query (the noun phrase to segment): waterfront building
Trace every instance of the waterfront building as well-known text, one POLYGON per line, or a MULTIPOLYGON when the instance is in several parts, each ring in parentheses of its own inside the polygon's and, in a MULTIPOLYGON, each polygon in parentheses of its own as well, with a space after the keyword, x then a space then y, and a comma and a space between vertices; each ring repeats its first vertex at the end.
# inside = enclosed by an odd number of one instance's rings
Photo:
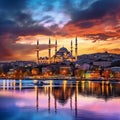
POLYGON ((63 75, 69 75, 67 74, 72 75, 72 70, 71 66, 60 66, 60 74, 63 75))
POLYGON ((34 75, 38 75, 39 73, 39 69, 37 68, 33 68, 31 72, 33 76, 34 75))
POLYGON ((113 74, 113 77, 120 78, 120 67, 111 67, 111 70, 113 74))
POLYGON ((46 67, 42 67, 42 74, 47 76, 52 74, 52 70, 51 67, 47 66, 46 67))

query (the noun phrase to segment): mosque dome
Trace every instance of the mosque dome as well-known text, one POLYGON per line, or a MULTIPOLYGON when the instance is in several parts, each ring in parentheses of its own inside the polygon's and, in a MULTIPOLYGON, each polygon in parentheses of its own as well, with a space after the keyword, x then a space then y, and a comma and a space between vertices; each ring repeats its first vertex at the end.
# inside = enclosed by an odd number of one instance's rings
POLYGON ((55 57, 57 59, 68 60, 73 59, 73 55, 72 57, 70 50, 69 52, 68 49, 64 47, 62 47, 56 52, 55 57))
POLYGON ((63 53, 64 52, 68 53, 69 51, 68 52, 67 48, 63 47, 61 48, 57 51, 61 53, 62 52, 63 53))

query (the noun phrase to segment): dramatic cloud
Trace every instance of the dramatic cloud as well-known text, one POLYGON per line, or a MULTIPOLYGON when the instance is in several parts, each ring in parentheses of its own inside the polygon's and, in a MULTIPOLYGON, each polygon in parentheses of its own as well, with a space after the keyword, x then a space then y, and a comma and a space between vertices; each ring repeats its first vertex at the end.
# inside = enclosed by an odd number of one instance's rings
POLYGON ((8 59, 18 59, 18 53, 21 57, 23 52, 26 53, 31 50, 31 55, 33 54, 32 50, 35 46, 30 44, 30 43, 34 43, 35 44, 37 39, 38 39, 42 42, 41 46, 45 47, 45 49, 47 49, 46 45, 48 42, 48 38, 52 36, 53 37, 59 39, 63 41, 67 39, 72 39, 77 35, 79 39, 84 39, 84 42, 93 40, 92 41, 93 43, 97 41, 112 41, 114 47, 110 49, 112 49, 116 52, 116 41, 120 43, 119 41, 120 37, 120 0, 48 0, 23 0, 25 1, 19 0, 0 0, 0 43, 1 41, 0 47, 0 56, 1 60, 8 59), (42 38, 39 38, 39 36, 45 36, 44 40, 44 44, 42 38), (21 49, 22 46, 22 51, 21 49))
MULTIPOLYGON (((83 10, 74 8, 75 9, 71 10, 72 20, 74 21, 85 20, 100 19, 107 15, 114 16, 117 14, 119 14, 118 12, 120 5, 120 1, 118 0, 98 0, 95 2, 90 6, 88 8, 83 10)), ((79 7, 80 9, 80 6, 79 7)))

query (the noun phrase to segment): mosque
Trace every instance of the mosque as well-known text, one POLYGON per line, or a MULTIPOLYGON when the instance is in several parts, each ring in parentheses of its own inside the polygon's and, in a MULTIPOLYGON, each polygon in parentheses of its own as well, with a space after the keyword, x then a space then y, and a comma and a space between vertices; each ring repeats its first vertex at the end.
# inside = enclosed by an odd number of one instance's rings
POLYGON ((39 45, 39 41, 37 41, 37 51, 36 49, 37 53, 37 63, 40 64, 48 64, 55 63, 64 62, 62 63, 67 62, 73 62, 77 61, 77 57, 78 45, 77 41, 78 42, 77 37, 76 36, 75 41, 75 56, 73 56, 73 43, 71 40, 71 48, 70 52, 67 48, 63 47, 61 47, 58 51, 57 48, 58 44, 57 46, 57 39, 55 42, 55 53, 52 57, 51 54, 51 40, 49 37, 48 52, 48 56, 44 57, 40 57, 39 52, 40 54, 39 45))

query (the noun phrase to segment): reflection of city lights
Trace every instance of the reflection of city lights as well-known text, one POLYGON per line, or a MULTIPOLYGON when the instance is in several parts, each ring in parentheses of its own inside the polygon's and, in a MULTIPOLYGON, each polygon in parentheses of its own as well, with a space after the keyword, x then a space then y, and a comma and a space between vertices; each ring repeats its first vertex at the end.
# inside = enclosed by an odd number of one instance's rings
POLYGON ((85 81, 82 81, 82 90, 84 93, 85 85, 85 81))
POLYGON ((37 85, 34 85, 34 88, 36 92, 37 90, 37 85))
POLYGON ((21 92, 22 86, 22 80, 19 80, 19 89, 21 92))
POLYGON ((92 81, 91 85, 92 91, 92 95, 93 93, 93 88, 94 84, 93 86, 94 83, 92 81))
POLYGON ((48 91, 48 86, 44 86, 44 90, 46 94, 48 91))
POLYGON ((110 89, 112 93, 112 84, 110 84, 110 89))
POLYGON ((50 80, 50 93, 52 93, 52 86, 53 82, 54 81, 50 80))
POLYGON ((88 81, 88 87, 90 91, 90 89, 91 81, 88 81))
POLYGON ((13 85, 11 84, 13 83, 11 79, 10 84, 11 89, 13 85))
POLYGON ((108 83, 106 86, 106 92, 108 96, 109 92, 108 83))
POLYGON ((102 93, 104 96, 104 81, 102 81, 102 93))
POLYGON ((107 86, 109 83, 109 81, 106 81, 107 86))
POLYGON ((16 88, 16 80, 14 80, 14 91, 16 88))
POLYGON ((5 90, 5 86, 6 82, 7 81, 3 80, 3 90, 5 90))
POLYGON ((39 80, 34 80, 34 83, 37 83, 38 81, 39 80))
POLYGON ((65 79, 63 82, 63 87, 65 93, 67 82, 65 79))
POLYGON ((76 81, 76 91, 78 95, 78 81, 76 81))
POLYGON ((9 88, 9 80, 7 80, 7 91, 9 88))

